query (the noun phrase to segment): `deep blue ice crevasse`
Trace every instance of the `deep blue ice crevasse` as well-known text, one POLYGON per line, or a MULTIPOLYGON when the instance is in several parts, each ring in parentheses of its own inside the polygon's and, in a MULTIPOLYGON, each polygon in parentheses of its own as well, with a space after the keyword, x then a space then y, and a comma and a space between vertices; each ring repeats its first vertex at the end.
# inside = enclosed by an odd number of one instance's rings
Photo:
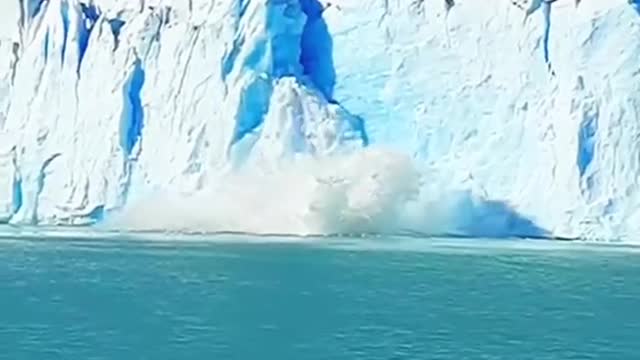
POLYGON ((16 175, 14 175, 12 187, 12 214, 16 214, 19 211, 23 204, 23 198, 22 181, 20 177, 16 175))
POLYGON ((113 51, 117 50, 119 46, 119 39, 121 32, 122 29, 125 24, 125 21, 118 18, 113 18, 115 19, 109 19, 108 21, 114 40, 114 46, 113 51))
POLYGON ((145 71, 143 67, 142 62, 139 58, 136 58, 132 72, 128 80, 125 84, 123 91, 123 112, 121 120, 120 137, 121 148, 127 156, 131 155, 133 149, 140 139, 142 135, 142 131, 144 124, 144 111, 141 100, 141 93, 145 80, 145 71))
POLYGON ((264 95, 272 92, 270 81, 258 78, 256 79, 242 92, 238 112, 238 118, 237 118, 233 137, 230 144, 230 147, 252 132, 263 123, 264 117, 268 111, 269 107, 269 98, 264 95))
POLYGON ((304 74, 307 75, 319 91, 323 93, 327 100, 333 100, 335 84, 336 84, 336 73, 333 58, 333 40, 331 36, 326 22, 323 17, 324 7, 318 0, 300 0, 301 7, 307 18, 303 30, 301 41, 300 63, 303 68, 304 74))
MULTIPOLYGON (((303 69, 304 74, 307 75, 316 88, 323 94, 329 103, 340 105, 338 101, 334 98, 334 92, 337 77, 333 57, 333 40, 326 22, 323 17, 325 6, 317 0, 300 0, 301 7, 307 18, 303 30, 300 47, 300 63, 303 69)), ((369 139, 366 130, 365 122, 362 117, 354 115, 349 121, 353 131, 359 133, 363 146, 369 146, 369 139)))
POLYGON ((12 183, 12 193, 11 210, 11 214, 14 215, 22 208, 23 204, 23 194, 22 179, 18 163, 17 154, 17 148, 14 146, 11 151, 12 155, 13 176, 12 183))
POLYGON ((69 19, 69 6, 67 1, 63 0, 61 3, 60 11, 61 13, 61 18, 63 26, 63 39, 61 55, 61 64, 64 65, 64 61, 66 53, 70 22, 69 19))
POLYGON ((88 45, 91 34, 100 16, 100 13, 98 9, 95 5, 91 4, 80 3, 81 13, 82 17, 78 31, 78 59, 76 71, 79 77, 83 58, 84 58, 88 45))
MULTIPOLYGON (((269 97, 272 91, 272 84, 270 79, 264 79, 259 77, 252 80, 242 92, 237 112, 237 116, 233 135, 227 151, 230 151, 233 146, 247 135, 252 133, 262 124, 269 109, 269 97)), ((238 63, 238 57, 245 42, 243 35, 241 34, 233 40, 231 49, 225 55, 222 63, 223 79, 226 79, 236 66, 242 69, 251 69, 258 72, 262 72, 269 71, 268 66, 270 62, 269 58, 272 54, 273 48, 271 52, 269 46, 297 46, 297 44, 289 44, 272 40, 268 41, 262 41, 251 48, 251 52, 245 57, 241 63, 238 63)), ((239 1, 238 16, 237 21, 240 21, 242 17, 246 12, 249 2, 247 1, 239 1)), ((273 70, 272 68, 269 75, 273 75, 273 70)), ((267 19, 271 18, 269 13, 267 19)))
MULTIPOLYGON (((117 207, 124 206, 129 196, 133 173, 133 161, 135 158, 132 153, 137 144, 141 141, 144 124, 144 110, 142 105, 141 94, 145 81, 146 75, 143 65, 142 60, 136 56, 130 76, 126 82, 123 89, 123 111, 121 119, 120 132, 120 144, 125 156, 123 163, 123 178, 120 201, 117 207)), ((95 210, 92 217, 96 222, 104 216, 104 208, 95 210)))
MULTIPOLYGON (((271 57, 271 67, 269 71, 273 78, 293 75, 291 60, 300 54, 297 61, 302 68, 303 72, 315 87, 330 103, 340 105, 333 97, 336 80, 336 73, 333 60, 333 41, 326 23, 323 17, 324 6, 317 0, 300 0, 300 4, 306 18, 301 38, 297 44, 294 36, 290 39, 285 36, 281 35, 267 42, 257 45, 241 64, 237 64, 237 57, 244 41, 242 37, 235 38, 231 48, 224 57, 222 64, 224 78, 229 75, 234 66, 260 70, 270 63, 266 58, 271 57)), ((230 146, 232 146, 261 125, 268 110, 269 100, 264 96, 272 91, 270 82, 257 78, 253 83, 249 84, 243 92, 238 111, 238 116, 234 133, 230 146)), ((357 116, 350 116, 348 125, 358 134, 364 145, 368 145, 369 140, 366 133, 364 120, 357 116)), ((242 2, 240 9, 240 16, 244 11, 242 2)))
POLYGON ((13 164, 13 183, 11 187, 11 214, 14 215, 22 208, 23 201, 22 188, 22 178, 20 175, 20 171, 18 167, 18 162, 14 151, 13 164))
MULTIPOLYGON (((270 71, 273 77, 277 79, 285 77, 295 77, 300 75, 300 70, 303 66, 300 62, 302 50, 302 46, 301 35, 295 31, 289 32, 282 32, 272 37, 269 45, 265 50, 270 52, 271 58, 270 71)), ((267 25, 269 28, 278 26, 277 22, 279 18, 278 16, 267 16, 267 25)), ((293 12, 285 9, 284 16, 298 16, 298 12, 293 12)), ((292 7, 295 5, 291 4, 287 7, 292 7)))
POLYGON ((578 132, 578 147, 576 163, 581 177, 583 177, 594 158, 595 152, 595 143, 597 131, 597 126, 598 112, 593 113, 585 113, 578 132))

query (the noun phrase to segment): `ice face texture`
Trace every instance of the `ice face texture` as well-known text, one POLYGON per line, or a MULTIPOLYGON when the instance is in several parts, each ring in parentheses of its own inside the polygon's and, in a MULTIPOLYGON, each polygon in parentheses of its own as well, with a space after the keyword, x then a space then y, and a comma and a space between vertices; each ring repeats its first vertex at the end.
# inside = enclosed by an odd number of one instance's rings
POLYGON ((638 180, 640 157, 640 4, 629 0, 529 2, 457 0, 441 1, 336 0, 329 3, 315 0, 65 1, 24 0, 0 4, 0 218, 15 224, 101 225, 134 230, 235 231, 295 233, 402 232, 480 236, 553 236, 624 239, 640 232, 638 180))

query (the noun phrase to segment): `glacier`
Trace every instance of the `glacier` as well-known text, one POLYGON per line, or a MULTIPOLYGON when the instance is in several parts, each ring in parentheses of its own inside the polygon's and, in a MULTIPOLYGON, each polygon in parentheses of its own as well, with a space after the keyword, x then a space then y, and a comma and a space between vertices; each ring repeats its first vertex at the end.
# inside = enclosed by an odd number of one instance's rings
POLYGON ((102 229, 202 232, 230 231, 285 234, 398 233, 433 235, 607 239, 634 239, 640 229, 640 0, 481 1, 477 0, 322 0, 19 0, 0 4, 0 221, 14 226, 37 225, 91 226, 102 229))

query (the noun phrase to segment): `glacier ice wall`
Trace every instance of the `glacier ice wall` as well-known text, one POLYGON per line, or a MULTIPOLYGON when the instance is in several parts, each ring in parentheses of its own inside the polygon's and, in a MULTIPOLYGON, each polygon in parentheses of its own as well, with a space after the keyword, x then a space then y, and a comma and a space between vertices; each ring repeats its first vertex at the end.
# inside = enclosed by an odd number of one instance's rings
POLYGON ((510 1, 457 0, 452 8, 445 1, 337 0, 330 2, 314 0, 139 0, 23 0, 0 4, 0 220, 16 224, 109 224, 125 228, 308 233, 405 231, 490 236, 630 237, 639 232, 640 108, 640 4, 623 0, 544 3, 530 15, 510 1))
MULTIPOLYGON (((4 62, 0 122, 3 161, 0 176, 4 182, 0 205, 4 216, 14 224, 33 223, 77 224, 90 223, 102 217, 106 211, 123 208, 133 192, 160 186, 188 191, 203 187, 207 176, 221 172, 230 165, 247 161, 250 153, 266 162, 297 153, 288 149, 297 148, 299 152, 323 155, 367 143, 363 121, 323 95, 324 88, 313 83, 313 77, 306 77, 303 58, 305 24, 314 17, 305 15, 304 1, 186 1, 182 2, 82 1, 29 1, 3 5, 3 16, 7 17, 2 34, 4 62)), ((310 54, 306 62, 313 62, 315 54, 310 54)), ((323 71, 314 67, 311 72, 323 71)))
POLYGON ((409 151, 427 174, 433 190, 468 189, 485 200, 502 202, 553 234, 570 237, 631 237, 639 232, 638 203, 640 97, 640 22, 637 0, 583 1, 576 7, 574 1, 560 0, 545 5, 528 16, 509 1, 485 1, 459 0, 448 10, 443 1, 366 1, 344 0, 339 2, 341 10, 329 11, 325 17, 333 35, 336 72, 339 80, 336 94, 350 110, 360 113, 366 120, 372 143, 384 142, 409 151), (358 49, 367 49, 367 66, 352 58, 358 49))

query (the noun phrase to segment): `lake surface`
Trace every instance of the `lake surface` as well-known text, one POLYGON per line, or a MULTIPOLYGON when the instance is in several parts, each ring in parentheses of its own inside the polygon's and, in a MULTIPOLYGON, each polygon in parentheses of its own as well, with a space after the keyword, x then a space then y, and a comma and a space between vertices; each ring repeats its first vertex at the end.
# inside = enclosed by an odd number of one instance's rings
POLYGON ((0 239, 0 359, 22 359, 333 359, 640 359, 640 252, 636 248, 543 242, 434 239, 269 239, 240 236, 202 237, 192 241, 168 237, 151 241, 142 237, 113 236, 107 239, 33 237, 18 239, 7 237, 0 239))

